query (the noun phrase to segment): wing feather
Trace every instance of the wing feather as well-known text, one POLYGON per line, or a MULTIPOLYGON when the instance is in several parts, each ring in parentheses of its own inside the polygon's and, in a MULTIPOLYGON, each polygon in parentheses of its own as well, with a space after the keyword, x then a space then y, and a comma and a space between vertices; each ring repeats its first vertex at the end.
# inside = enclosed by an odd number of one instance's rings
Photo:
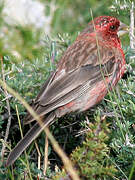
MULTIPOLYGON (((34 110, 39 114, 45 115, 46 114, 52 111, 57 108, 66 104, 79 97, 83 91, 83 89, 92 88, 94 84, 102 79, 103 79, 103 75, 105 76, 109 76, 113 73, 115 61, 116 59, 116 54, 114 50, 113 52, 113 48, 108 48, 104 46, 104 47, 100 45, 98 49, 94 46, 88 45, 87 43, 87 49, 84 48, 85 45, 83 41, 82 45, 83 51, 86 51, 81 53, 87 54, 81 62, 78 55, 75 58, 76 63, 74 64, 74 68, 69 68, 71 62, 75 61, 74 60, 74 51, 70 55, 70 59, 72 59, 72 61, 68 61, 68 56, 64 55, 63 56, 57 68, 57 71, 53 73, 53 74, 45 84, 41 90, 39 95, 38 95, 34 104, 34 110), (100 55, 100 59, 99 61, 98 50, 102 52, 100 55), (60 72, 64 70, 64 74, 60 72), (89 86, 87 86, 87 83, 89 83, 89 86), (65 63, 68 62, 69 64, 65 63)), ((26 123, 29 123, 29 121, 34 120, 29 117, 30 118, 26 118, 26 123)), ((67 49, 67 53, 71 48, 75 48, 74 47, 70 47, 67 49)), ((75 52, 78 51, 77 46, 75 52)), ((74 46, 75 42, 74 44, 71 46, 74 46)), ((82 46, 78 46, 79 48, 82 46)))

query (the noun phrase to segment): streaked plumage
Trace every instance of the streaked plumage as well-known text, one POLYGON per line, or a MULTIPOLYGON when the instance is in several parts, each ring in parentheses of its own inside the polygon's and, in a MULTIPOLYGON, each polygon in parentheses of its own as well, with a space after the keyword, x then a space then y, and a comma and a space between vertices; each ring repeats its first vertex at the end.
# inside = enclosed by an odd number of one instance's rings
MULTIPOLYGON (((84 111, 93 106, 102 100, 107 93, 109 89, 111 90, 117 83, 123 74, 125 70, 125 60, 123 51, 121 47, 120 41, 117 35, 118 29, 120 24, 119 20, 113 17, 107 16, 100 16, 102 17, 95 18, 94 22, 90 22, 87 28, 79 35, 74 43, 69 47, 67 49, 62 57, 59 62, 55 72, 53 73, 43 86, 33 105, 34 110, 42 117, 44 117, 44 127, 40 127, 37 122, 13 150, 10 154, 7 161, 7 166, 12 164, 17 158, 26 148, 39 134, 45 126, 55 121, 55 118, 60 117, 68 113, 76 111, 84 111), (96 27, 94 29, 93 23, 96 27)), ((25 120, 26 125, 34 120, 29 114, 25 120)))

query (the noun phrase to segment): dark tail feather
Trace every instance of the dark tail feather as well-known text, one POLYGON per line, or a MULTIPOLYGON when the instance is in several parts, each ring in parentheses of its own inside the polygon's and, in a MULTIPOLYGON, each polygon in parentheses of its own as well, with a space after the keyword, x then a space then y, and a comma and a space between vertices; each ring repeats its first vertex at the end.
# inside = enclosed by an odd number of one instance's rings
POLYGON ((37 123, 33 126, 23 138, 16 146, 11 152, 8 157, 6 164, 6 166, 9 166, 14 163, 14 162, 21 154, 31 143, 41 132, 42 130, 54 120, 55 116, 54 112, 53 114, 52 112, 47 118, 46 117, 44 121, 43 119, 43 125, 42 127, 37 123))

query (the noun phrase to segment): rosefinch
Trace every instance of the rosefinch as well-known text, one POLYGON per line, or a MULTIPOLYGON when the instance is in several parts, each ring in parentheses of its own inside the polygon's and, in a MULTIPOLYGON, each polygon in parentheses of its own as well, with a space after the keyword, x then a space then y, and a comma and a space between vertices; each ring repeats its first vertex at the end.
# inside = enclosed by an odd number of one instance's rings
MULTIPOLYGON (((121 44, 117 34, 120 29, 120 21, 114 17, 106 16, 101 16, 96 18, 88 24, 88 27, 79 35, 74 43, 70 46, 69 46, 60 60, 56 69, 56 70, 49 78, 43 86, 33 105, 33 107, 37 114, 39 114, 42 119, 44 125, 42 127, 37 123, 32 127, 24 137, 17 145, 9 155, 7 162, 7 166, 12 164, 17 158, 26 148, 40 133, 46 126, 55 121, 56 118, 64 115, 71 112, 78 111, 84 111, 100 102, 104 97, 107 93, 109 89, 110 90, 114 87, 122 76, 125 70, 125 59, 121 44)), ((26 119, 26 124, 34 120, 29 114, 26 119)), ((124 28, 123 24, 121 28, 124 28)))

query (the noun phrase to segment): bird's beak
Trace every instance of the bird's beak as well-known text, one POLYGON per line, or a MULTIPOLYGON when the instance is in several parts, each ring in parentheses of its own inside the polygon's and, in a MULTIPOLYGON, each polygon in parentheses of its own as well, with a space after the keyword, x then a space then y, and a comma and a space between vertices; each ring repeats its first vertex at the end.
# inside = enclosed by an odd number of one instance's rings
POLYGON ((129 26, 128 26, 125 24, 121 22, 120 21, 120 25, 118 31, 118 36, 120 37, 129 32, 129 26))

